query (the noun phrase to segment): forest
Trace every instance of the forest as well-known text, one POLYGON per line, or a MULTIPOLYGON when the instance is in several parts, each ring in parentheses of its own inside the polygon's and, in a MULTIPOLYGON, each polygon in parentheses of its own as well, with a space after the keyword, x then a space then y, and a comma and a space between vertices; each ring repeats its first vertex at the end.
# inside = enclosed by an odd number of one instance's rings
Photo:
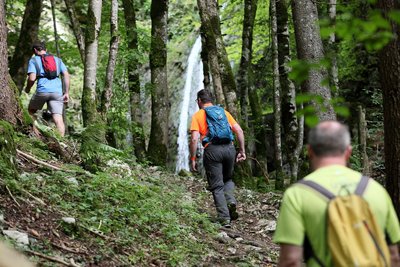
POLYGON ((324 120, 338 120, 349 126, 353 150, 348 167, 371 177, 384 186, 393 202, 396 212, 400 216, 400 84, 400 2, 392 0, 332 0, 322 1, 300 0, 35 0, 0 0, 0 216, 1 240, 25 255, 29 262, 41 266, 276 266, 280 248, 272 242, 283 191, 311 172, 306 146, 308 130, 324 120), (204 148, 200 144, 196 152, 199 171, 194 172, 190 166, 190 127, 193 114, 198 111, 197 92, 202 89, 211 90, 217 103, 231 113, 244 131, 247 159, 235 165, 234 173, 240 218, 232 229, 221 230, 210 218, 215 215, 212 197, 208 191, 202 159, 204 148), (65 103, 59 115, 49 103, 32 115, 33 96, 42 77, 33 53, 42 49, 62 60, 56 69, 65 103))

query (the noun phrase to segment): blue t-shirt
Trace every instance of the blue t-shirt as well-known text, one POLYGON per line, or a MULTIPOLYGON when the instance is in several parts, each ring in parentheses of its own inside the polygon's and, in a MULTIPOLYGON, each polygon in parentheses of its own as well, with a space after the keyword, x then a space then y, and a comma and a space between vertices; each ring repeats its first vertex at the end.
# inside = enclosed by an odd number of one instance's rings
MULTIPOLYGON (((43 93, 58 93, 62 94, 62 85, 61 80, 59 77, 50 80, 44 77, 39 78, 41 79, 37 79, 37 87, 36 92, 43 93)), ((39 76, 44 76, 45 74, 40 56, 34 56, 29 60, 27 73, 35 73, 39 76), (39 67, 40 71, 39 75, 37 73, 36 64, 35 66, 35 61, 36 61, 39 67)), ((55 56, 54 55, 57 66, 59 73, 62 73, 67 71, 66 67, 60 58, 59 58, 55 56)))

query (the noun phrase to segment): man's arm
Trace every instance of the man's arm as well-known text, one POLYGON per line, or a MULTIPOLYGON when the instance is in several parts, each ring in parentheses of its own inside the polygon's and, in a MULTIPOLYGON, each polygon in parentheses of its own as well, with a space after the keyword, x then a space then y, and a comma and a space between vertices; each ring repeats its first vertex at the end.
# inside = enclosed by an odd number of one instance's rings
POLYGON ((235 134, 236 134, 239 144, 239 151, 236 160, 238 162, 246 160, 245 147, 245 140, 243 131, 239 124, 237 124, 237 123, 233 125, 232 129, 235 134))
POLYGON ((28 76, 27 80, 27 84, 25 88, 25 92, 28 93, 29 93, 36 80, 36 73, 29 73, 28 76))
POLYGON ((281 244, 280 247, 280 256, 278 264, 278 267, 300 267, 302 262, 303 248, 300 246, 285 244, 281 244))
POLYGON ((69 100, 69 92, 70 80, 70 76, 68 72, 69 71, 64 71, 63 73, 62 71, 64 84, 65 92, 63 98, 64 98, 64 102, 68 102, 69 100))
POLYGON ((391 265, 389 266, 396 267, 400 267, 400 259, 398 245, 396 244, 394 245, 390 245, 389 248, 391 260, 391 265))
POLYGON ((197 148, 198 142, 200 135, 198 131, 191 131, 190 151, 190 158, 191 166, 193 171, 197 171, 196 162, 196 158, 197 148))

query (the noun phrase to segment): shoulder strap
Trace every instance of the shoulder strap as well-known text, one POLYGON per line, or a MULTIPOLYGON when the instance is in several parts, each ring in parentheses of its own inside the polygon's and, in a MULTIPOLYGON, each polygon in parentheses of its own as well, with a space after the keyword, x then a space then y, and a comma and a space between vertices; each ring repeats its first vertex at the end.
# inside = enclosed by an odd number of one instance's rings
POLYGON ((336 197, 335 195, 328 190, 322 186, 312 181, 308 180, 301 180, 297 182, 297 183, 305 185, 313 189, 321 194, 330 200, 336 197))
POLYGON ((360 181, 357 186, 355 192, 356 195, 361 196, 362 196, 367 186, 369 181, 369 177, 365 176, 362 176, 360 181))
POLYGON ((41 77, 40 74, 40 69, 39 65, 37 61, 37 56, 34 56, 33 61, 34 59, 34 64, 36 69, 36 73, 37 77, 41 77))

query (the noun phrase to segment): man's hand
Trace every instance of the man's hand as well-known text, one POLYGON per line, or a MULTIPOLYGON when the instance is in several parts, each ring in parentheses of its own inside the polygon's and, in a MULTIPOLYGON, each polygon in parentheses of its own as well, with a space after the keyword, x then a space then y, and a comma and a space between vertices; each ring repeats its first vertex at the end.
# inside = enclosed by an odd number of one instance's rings
POLYGON ((191 165, 192 171, 197 172, 197 163, 195 159, 191 159, 191 165))
POLYGON ((63 95, 63 99, 64 103, 67 103, 69 100, 69 95, 70 94, 66 93, 63 95))
POLYGON ((239 151, 239 152, 236 157, 236 162, 238 162, 236 163, 241 162, 246 160, 246 156, 245 152, 239 151))

